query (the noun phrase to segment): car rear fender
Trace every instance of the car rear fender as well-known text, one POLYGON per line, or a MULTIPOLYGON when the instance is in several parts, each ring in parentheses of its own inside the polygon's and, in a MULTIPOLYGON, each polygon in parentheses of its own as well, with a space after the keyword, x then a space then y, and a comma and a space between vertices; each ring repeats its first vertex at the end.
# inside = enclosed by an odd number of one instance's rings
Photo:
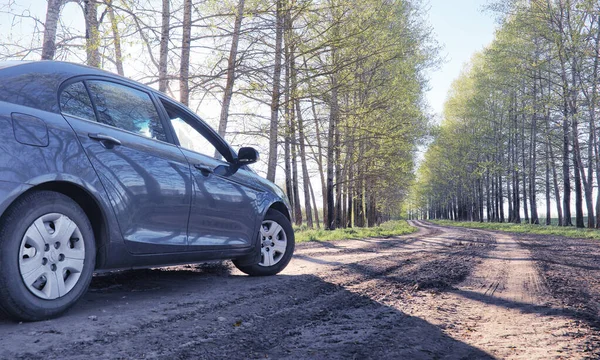
POLYGON ((74 132, 62 115, 50 112, 4 102, 0 102, 0 183, 0 216, 15 199, 26 191, 34 187, 50 183, 68 183, 82 188, 94 198, 102 209, 111 209, 105 212, 108 238, 118 243, 123 241, 110 203, 107 194, 74 132))

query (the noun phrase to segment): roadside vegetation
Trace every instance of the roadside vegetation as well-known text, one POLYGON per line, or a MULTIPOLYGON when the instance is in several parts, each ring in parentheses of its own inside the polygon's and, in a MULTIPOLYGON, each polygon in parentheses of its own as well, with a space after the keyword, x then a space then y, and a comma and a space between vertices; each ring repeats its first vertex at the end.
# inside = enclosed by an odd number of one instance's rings
POLYGON ((417 228, 408 224, 405 220, 395 220, 386 222, 378 226, 367 228, 339 228, 335 230, 331 230, 311 229, 305 226, 295 227, 296 243, 311 241, 328 241, 352 239, 362 239, 372 237, 385 237, 398 236, 412 233, 417 231, 417 228))
POLYGON ((493 230, 517 233, 537 234, 544 235, 562 236, 572 238, 579 238, 600 239, 600 231, 595 229, 557 226, 553 225, 526 224, 483 222, 464 222, 448 220, 431 220, 434 224, 449 226, 478 229, 493 230))
POLYGON ((499 17, 500 25, 491 44, 473 57, 449 92, 440 126, 432 132, 433 137, 419 169, 409 209, 410 216, 425 218, 470 221, 489 219, 493 222, 544 224, 550 225, 554 216, 563 227, 600 227, 600 198, 594 189, 600 181, 600 144, 597 130, 600 113, 600 56, 600 9, 596 0, 533 1, 494 1, 491 7, 499 17))

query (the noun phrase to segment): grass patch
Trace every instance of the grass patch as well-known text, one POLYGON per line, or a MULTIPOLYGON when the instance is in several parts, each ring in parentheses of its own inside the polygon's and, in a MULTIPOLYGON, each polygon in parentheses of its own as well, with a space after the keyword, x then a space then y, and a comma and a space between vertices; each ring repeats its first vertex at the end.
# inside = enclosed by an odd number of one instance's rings
POLYGON ((507 232, 535 234, 561 236, 572 238, 581 238, 600 239, 600 231, 593 229, 569 227, 562 227, 551 225, 515 224, 511 223, 463 222, 458 222, 447 220, 432 220, 431 222, 441 225, 453 226, 480 229, 504 231, 507 232))
POLYGON ((309 229, 304 225, 294 228, 296 241, 296 243, 310 241, 329 241, 351 239, 360 239, 372 237, 386 237, 403 235, 412 233, 418 230, 417 228, 409 225, 406 221, 402 220, 390 221, 384 223, 379 226, 370 228, 357 228, 337 229, 332 231, 324 230, 309 229))

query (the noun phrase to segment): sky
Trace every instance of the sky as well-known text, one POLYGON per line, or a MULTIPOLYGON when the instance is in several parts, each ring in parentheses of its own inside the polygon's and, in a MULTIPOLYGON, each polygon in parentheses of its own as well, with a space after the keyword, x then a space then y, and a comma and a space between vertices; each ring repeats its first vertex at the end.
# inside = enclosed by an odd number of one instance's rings
POLYGON ((493 40, 496 25, 493 14, 483 11, 483 8, 490 0, 429 0, 428 20, 434 31, 433 35, 443 48, 440 54, 445 60, 438 70, 430 73, 430 89, 427 93, 427 98, 430 106, 435 113, 441 116, 446 96, 452 83, 459 75, 463 67, 470 59, 474 53, 481 50, 493 40))

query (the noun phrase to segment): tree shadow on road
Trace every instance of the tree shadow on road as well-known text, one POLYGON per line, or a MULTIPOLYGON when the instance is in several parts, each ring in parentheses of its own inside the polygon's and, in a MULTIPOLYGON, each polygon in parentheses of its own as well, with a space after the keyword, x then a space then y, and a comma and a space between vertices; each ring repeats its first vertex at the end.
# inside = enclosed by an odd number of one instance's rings
POLYGON ((117 357, 138 358, 145 356, 164 358, 268 358, 389 359, 491 359, 490 354, 450 337, 438 327, 420 318, 409 315, 377 301, 370 295, 352 291, 313 275, 284 275, 258 278, 225 274, 205 274, 182 269, 173 271, 143 270, 104 275, 102 286, 110 282, 113 287, 88 292, 81 303, 63 317, 45 322, 19 324, 0 319, 0 357, 26 357, 32 359, 99 357, 117 357), (27 338, 32 334, 49 334, 46 341, 26 347, 14 343, 27 338), (146 292, 132 291, 146 288, 146 292))

